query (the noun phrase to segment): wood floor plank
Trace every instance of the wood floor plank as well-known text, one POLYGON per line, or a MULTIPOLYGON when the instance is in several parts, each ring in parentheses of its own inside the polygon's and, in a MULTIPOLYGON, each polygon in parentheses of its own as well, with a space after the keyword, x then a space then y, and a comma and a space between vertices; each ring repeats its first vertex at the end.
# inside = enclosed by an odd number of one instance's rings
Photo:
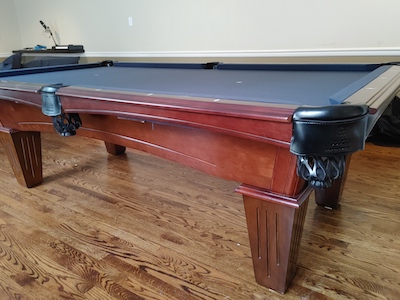
POLYGON ((3 275, 7 275, 15 281, 19 285, 30 295, 35 295, 39 289, 41 297, 48 299, 66 298, 73 299, 84 299, 81 292, 76 289, 77 285, 81 287, 86 286, 86 282, 80 278, 74 275, 48 259, 48 257, 30 247, 29 242, 23 243, 14 236, 21 235, 14 229, 3 226, 0 229, 0 238, 2 242, 0 244, 2 256, 0 260, 0 265, 3 275), (50 291, 54 289, 59 291, 58 295, 55 295, 50 291), (7 232, 12 230, 12 233, 7 232))
POLYGON ((14 178, 3 149, 0 148, 0 299, 256 299, 395 299, 400 293, 400 149, 368 145, 366 150, 355 154, 352 160, 341 206, 335 211, 315 206, 312 199, 309 205, 300 250, 298 272, 287 293, 282 295, 257 285, 254 279, 243 205, 240 195, 233 192, 238 183, 221 180, 164 160, 128 149, 126 154, 119 156, 108 155, 102 142, 78 137, 62 138, 52 134, 43 134, 43 159, 44 183, 32 189, 21 187, 14 178))

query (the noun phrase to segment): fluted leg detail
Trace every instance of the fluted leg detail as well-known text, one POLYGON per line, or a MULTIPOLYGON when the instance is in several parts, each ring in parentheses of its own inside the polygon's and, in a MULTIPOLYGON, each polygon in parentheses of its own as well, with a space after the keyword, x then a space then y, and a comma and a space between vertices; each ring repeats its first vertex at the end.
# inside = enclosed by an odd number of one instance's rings
POLYGON ((0 139, 5 149, 7 155, 15 176, 17 180, 20 184, 28 187, 32 187, 39 184, 43 181, 42 166, 41 141, 40 132, 13 132, 5 130, 0 130, 0 139))

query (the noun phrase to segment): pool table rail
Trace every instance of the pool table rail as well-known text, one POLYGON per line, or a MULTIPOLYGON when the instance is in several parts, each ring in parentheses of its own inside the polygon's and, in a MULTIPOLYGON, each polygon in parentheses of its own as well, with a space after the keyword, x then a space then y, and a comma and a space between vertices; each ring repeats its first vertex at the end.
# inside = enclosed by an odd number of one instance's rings
POLYGON ((62 104, 65 112, 113 115, 122 118, 150 122, 174 124, 211 130, 230 134, 246 138, 288 146, 291 138, 291 121, 295 106, 287 105, 274 105, 224 100, 214 101, 214 99, 158 95, 149 95, 131 92, 127 93, 118 93, 114 91, 96 91, 72 87, 66 87, 59 90, 56 94, 63 98, 62 104))

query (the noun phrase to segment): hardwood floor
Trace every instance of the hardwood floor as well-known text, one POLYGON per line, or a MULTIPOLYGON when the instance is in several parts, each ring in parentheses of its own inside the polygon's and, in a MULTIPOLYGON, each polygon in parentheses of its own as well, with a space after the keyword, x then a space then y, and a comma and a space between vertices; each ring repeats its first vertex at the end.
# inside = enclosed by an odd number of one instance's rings
POLYGON ((0 153, 0 299, 238 299, 399 299, 400 288, 400 148, 386 148, 367 144, 367 150, 354 154, 341 206, 338 210, 329 210, 316 206, 312 198, 308 208, 299 258, 299 266, 293 283, 284 296, 255 284, 241 196, 233 192, 238 183, 225 181, 155 157, 128 149, 126 155, 118 156, 107 155, 102 142, 77 137, 62 138, 52 134, 43 134, 44 183, 32 189, 21 187, 14 178, 2 146, 0 153))

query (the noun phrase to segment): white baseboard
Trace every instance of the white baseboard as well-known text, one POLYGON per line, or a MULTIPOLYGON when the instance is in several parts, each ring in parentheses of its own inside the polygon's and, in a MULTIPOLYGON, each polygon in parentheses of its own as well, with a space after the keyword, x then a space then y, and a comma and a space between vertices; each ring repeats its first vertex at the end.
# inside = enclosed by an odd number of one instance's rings
POLYGON ((13 54, 9 52, 7 53, 0 53, 0 57, 2 57, 6 58, 12 55, 13 54))

